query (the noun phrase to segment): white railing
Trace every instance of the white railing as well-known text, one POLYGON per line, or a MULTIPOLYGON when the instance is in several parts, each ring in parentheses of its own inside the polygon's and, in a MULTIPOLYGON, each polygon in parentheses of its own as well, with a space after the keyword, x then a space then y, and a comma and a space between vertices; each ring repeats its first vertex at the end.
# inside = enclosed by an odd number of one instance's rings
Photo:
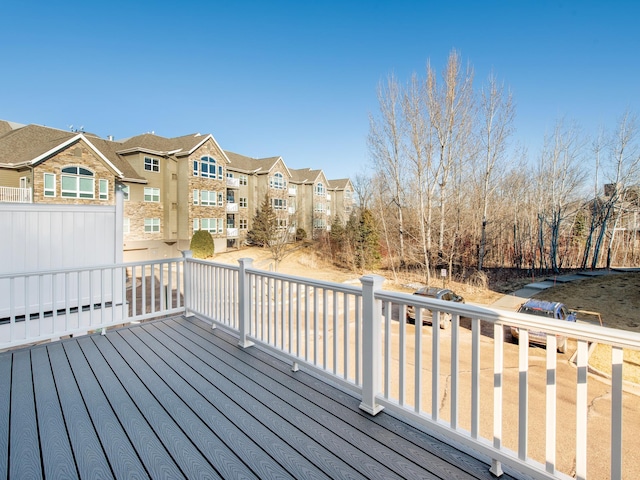
POLYGON ((633 411, 634 400, 622 378, 622 349, 640 350, 640 335, 635 333, 441 301, 381 290, 381 277, 362 277, 362 288, 253 269, 250 259, 241 259, 239 268, 198 262, 201 277, 209 280, 187 306, 190 312, 206 318, 216 325, 239 331, 241 346, 256 344, 289 358, 295 369, 301 364, 362 396, 361 408, 374 415, 383 408, 412 417, 429 429, 492 459, 490 470, 499 476, 504 465, 537 478, 587 478, 587 470, 593 477, 632 478, 635 466, 622 452, 633 452, 634 427, 623 431, 624 413, 632 415, 628 422, 638 420, 633 411), (588 350, 595 342, 613 346, 611 386, 588 375, 588 350), (556 353, 556 335, 568 337, 575 359, 556 353), (548 349, 527 345, 529 332, 546 332, 548 349), (450 328, 442 329, 423 324, 423 319, 438 326, 441 311, 451 316, 450 328), (506 332, 512 324, 520 329, 520 345, 514 345, 506 332), (407 307, 414 306, 417 322, 408 322, 407 307), (597 401, 598 415, 589 414, 597 401), (600 435, 603 427, 609 436, 600 435))
POLYGON ((55 339, 65 336, 82 334, 112 326, 145 319, 184 312, 183 259, 175 259, 152 262, 146 262, 73 269, 54 270, 19 274, 0 274, 0 350, 26 344, 55 339))
POLYGON ((289 187, 288 190, 288 195, 291 196, 296 196, 297 194, 297 187, 289 187))
POLYGON ((226 207, 226 212, 229 213, 237 213, 239 209, 239 207, 238 203, 233 203, 227 202, 226 207))
POLYGON ((226 186, 230 188, 239 188, 240 185, 239 178, 226 177, 226 186))
POLYGON ((233 228, 227 227, 226 232, 227 239, 228 238, 237 238, 238 236, 238 228, 233 228))
POLYGON ((0 186, 0 202, 13 203, 32 203, 32 192, 30 188, 24 188, 10 187, 0 186))
POLYGON ((361 277, 362 287, 308 279, 255 269, 250 259, 241 259, 238 267, 191 259, 187 253, 186 259, 179 259, 0 276, 0 349, 92 331, 119 324, 174 314, 196 315, 213 325, 237 332, 241 346, 257 344, 291 361, 294 371, 301 365, 340 384, 361 398, 361 408, 374 416, 382 409, 413 417, 414 422, 491 460, 491 472, 500 474, 504 465, 535 478, 594 478, 633 478, 636 472, 632 457, 639 449, 637 399, 623 379, 623 350, 640 350, 640 334, 436 300, 383 290, 381 276, 361 277), (589 349, 595 343, 611 346, 611 377, 607 384, 589 374, 589 349), (527 345, 529 332, 545 332, 547 350, 527 345), (572 356, 556 353, 556 336, 568 337, 572 356), (506 332, 511 325, 520 328, 520 345, 514 345, 506 332), (449 328, 438 329, 442 312, 451 319, 449 328), (411 305, 416 321, 410 323, 406 313, 411 305))

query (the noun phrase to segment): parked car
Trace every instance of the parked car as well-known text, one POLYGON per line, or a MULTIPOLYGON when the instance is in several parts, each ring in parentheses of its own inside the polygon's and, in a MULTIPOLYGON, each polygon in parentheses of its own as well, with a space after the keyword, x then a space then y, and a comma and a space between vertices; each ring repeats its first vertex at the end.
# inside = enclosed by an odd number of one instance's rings
MULTIPOLYGON (((576 322, 576 312, 572 312, 562 303, 534 299, 530 299, 519 307, 518 312, 533 315, 573 322, 576 322)), ((532 343, 546 346, 547 335, 543 332, 535 331, 529 331, 529 343, 532 343)), ((563 336, 557 335, 557 351, 564 354, 566 351, 567 338, 563 336)), ((511 325, 511 333, 517 343, 519 340, 519 329, 511 325)))
MULTIPOLYGON (((422 287, 414 292, 415 295, 441 300, 464 303, 464 298, 449 289, 434 287, 422 287)), ((447 328, 451 320, 451 314, 446 312, 439 312, 440 320, 440 328, 447 328)), ((422 308, 421 315, 422 323, 429 325, 432 323, 432 313, 430 310, 422 308)), ((410 321, 415 322, 415 310, 414 306, 410 305, 407 308, 406 318, 410 321)))

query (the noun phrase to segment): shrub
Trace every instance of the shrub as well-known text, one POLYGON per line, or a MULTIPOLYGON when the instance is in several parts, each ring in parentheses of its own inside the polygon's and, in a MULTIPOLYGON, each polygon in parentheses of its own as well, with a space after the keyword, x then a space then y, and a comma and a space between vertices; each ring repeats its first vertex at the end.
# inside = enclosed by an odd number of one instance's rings
POLYGON ((208 231, 202 230, 197 230, 194 234, 191 240, 190 247, 192 254, 194 258, 204 259, 213 256, 214 252, 214 244, 213 239, 211 235, 208 231))
POLYGON ((307 235, 305 230, 302 228, 297 228, 295 236, 295 240, 297 241, 301 241, 305 239, 306 239, 307 235))

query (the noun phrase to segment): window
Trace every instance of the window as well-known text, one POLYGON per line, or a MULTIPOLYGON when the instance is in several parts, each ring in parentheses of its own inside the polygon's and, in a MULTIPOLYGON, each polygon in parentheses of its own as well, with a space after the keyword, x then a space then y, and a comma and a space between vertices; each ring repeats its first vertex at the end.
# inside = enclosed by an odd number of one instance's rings
POLYGON ((108 184, 108 180, 104 179, 100 179, 99 182, 99 198, 102 200, 107 200, 108 198, 108 188, 109 188, 108 184))
POLYGON ((286 229, 286 228, 288 225, 288 220, 286 219, 278 219, 277 222, 277 228, 280 230, 286 229))
POLYGON ((325 219, 321 218, 319 219, 314 219, 313 226, 313 227, 317 229, 320 228, 326 228, 326 223, 325 219))
POLYGON ((194 218, 193 221, 193 231, 194 233, 199 230, 199 220, 198 218, 194 218))
POLYGON ((193 204, 195 205, 199 205, 199 198, 200 194, 198 189, 194 189, 193 192, 193 204))
POLYGON ((245 230, 248 228, 247 223, 247 219, 240 219, 239 222, 239 228, 243 230, 245 230))
MULTIPOLYGON (((200 229, 207 231, 212 234, 219 233, 223 233, 224 229, 224 219, 220 218, 201 218, 200 221, 200 229)), ((194 227, 195 225, 196 219, 194 219, 194 227)))
POLYGON ((46 173, 44 175, 44 197, 56 197, 55 185, 55 181, 56 174, 46 173))
POLYGON ((274 198, 271 199, 272 207, 273 209, 277 210, 281 210, 286 209, 286 199, 274 198))
POLYGON ((324 186, 323 183, 320 182, 316 184, 315 189, 315 194, 318 195, 325 195, 326 191, 324 186))
POLYGON ((128 201, 130 197, 130 187, 127 185, 122 185, 121 192, 122 190, 123 195, 123 199, 126 201, 128 201))
POLYGON ((63 168, 61 178, 61 197, 93 199, 94 197, 94 173, 83 167, 72 166, 63 168))
POLYGON ((278 172, 273 175, 275 176, 270 177, 270 187, 276 189, 282 189, 286 188, 286 182, 283 177, 282 173, 278 172))
POLYGON ((130 218, 126 217, 124 217, 123 220, 123 234, 129 234, 130 232, 130 218))
POLYGON ((144 168, 146 171, 159 172, 159 160, 157 159, 152 158, 148 157, 144 157, 144 168))
POLYGON ((314 208, 315 212, 319 212, 321 213, 325 211, 325 204, 323 203, 316 203, 314 208))
POLYGON ((145 218, 144 221, 144 232, 147 233, 156 233, 160 232, 160 218, 145 218))
POLYGON ((218 206, 223 206, 224 204, 223 197, 223 193, 218 193, 218 206))
POLYGON ((160 200, 160 189, 158 188, 146 187, 144 189, 144 201, 147 202, 153 202, 158 203, 160 200))
POLYGON ((239 207, 247 208, 247 198, 245 197, 239 197, 239 207))
MULTIPOLYGON (((198 161, 196 159, 193 163, 193 172, 194 176, 200 176, 204 178, 216 178, 216 161, 213 157, 205 156, 198 161)), ((218 178, 223 180, 223 170, 222 166, 218 166, 218 178)))
POLYGON ((202 206, 215 206, 216 204, 217 193, 214 191, 210 191, 202 190, 201 193, 201 202, 200 202, 202 206))
POLYGON ((234 178, 234 176, 232 172, 227 172, 226 175, 227 178, 234 178))
POLYGON ((247 175, 239 175, 239 184, 242 185, 248 185, 248 179, 247 175))

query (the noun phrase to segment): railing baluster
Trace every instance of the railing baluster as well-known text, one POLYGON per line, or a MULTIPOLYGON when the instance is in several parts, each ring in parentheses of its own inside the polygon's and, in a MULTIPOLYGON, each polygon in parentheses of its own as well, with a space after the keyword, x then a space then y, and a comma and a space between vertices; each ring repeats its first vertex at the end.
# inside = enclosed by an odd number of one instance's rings
POLYGON ((623 349, 617 346, 612 346, 612 382, 611 419, 611 445, 610 449, 611 459, 611 479, 620 479, 623 477, 622 472, 622 460, 623 444, 622 440, 623 420, 622 416, 623 406, 623 349))
POLYGON ((472 383, 471 387, 472 391, 471 414, 471 437, 475 439, 479 438, 480 418, 480 372, 481 368, 480 361, 480 342, 481 326, 479 318, 472 318, 472 350, 471 354, 472 372, 472 383))
POLYGON ((546 363, 546 448, 545 457, 546 471, 553 474, 555 472, 556 456, 556 417, 557 389, 556 384, 557 352, 557 339, 555 335, 549 335, 547 338, 546 363))
POLYGON ((460 332, 459 317, 457 316, 456 321, 452 322, 451 341, 451 384, 450 389, 451 393, 450 404, 450 425, 453 430, 457 430, 458 426, 458 408, 459 386, 459 362, 460 332))
POLYGON ((528 447, 527 443, 528 435, 528 353, 529 345, 528 336, 529 332, 524 329, 520 329, 520 335, 518 351, 519 355, 519 384, 518 391, 519 397, 518 404, 519 408, 518 413, 518 458, 523 461, 527 458, 528 447))
POLYGON ((576 467, 575 475, 577 480, 586 480, 587 476, 587 431, 588 409, 587 383, 588 377, 588 343, 583 340, 578 340, 577 359, 576 357, 577 375, 576 410, 576 467))
MULTIPOLYGON (((503 412, 502 408, 503 402, 503 379, 504 357, 504 328, 501 324, 495 323, 493 328, 494 338, 494 402, 493 406, 494 410, 493 417, 493 445, 496 450, 502 449, 502 420, 503 412)), ((492 459, 492 464, 490 471, 496 476, 500 476, 502 473, 501 463, 495 459, 492 459)))

